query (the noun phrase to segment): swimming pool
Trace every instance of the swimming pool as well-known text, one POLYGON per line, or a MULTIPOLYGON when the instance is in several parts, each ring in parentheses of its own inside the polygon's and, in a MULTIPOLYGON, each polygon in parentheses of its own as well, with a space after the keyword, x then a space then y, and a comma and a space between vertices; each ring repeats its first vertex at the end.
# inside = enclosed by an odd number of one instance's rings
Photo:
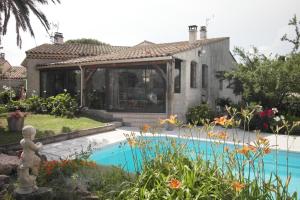
MULTIPOLYGON (((289 187, 290 192, 296 191, 300 194, 300 153, 292 152, 281 151, 277 151, 277 157, 276 155, 276 151, 272 151, 272 152, 264 157, 264 162, 266 177, 268 177, 271 173, 276 171, 276 156, 278 169, 277 167, 278 174, 283 180, 285 183, 287 172, 287 155, 288 157, 288 171, 291 175, 292 178, 289 187)), ((92 160, 99 164, 106 165, 112 165, 119 166, 128 172, 132 172, 136 171, 132 155, 132 149, 125 140, 124 142, 120 143, 116 143, 94 151, 90 158, 92 160)), ((187 151, 190 152, 190 157, 193 158, 197 154, 202 153, 204 159, 209 160, 213 158, 212 147, 213 147, 216 154, 222 154, 224 148, 223 144, 216 145, 210 141, 192 140, 181 138, 174 138, 175 142, 179 144, 183 143, 186 144, 187 151)), ((154 146, 162 143, 166 144, 171 141, 165 137, 161 136, 159 137, 143 137, 142 139, 149 142, 149 144, 154 146)), ((134 150, 139 160, 142 160, 140 151, 136 146, 133 150, 134 150)), ((236 147, 232 144, 225 144, 231 150, 236 147)), ((140 165, 138 170, 142 170, 140 165)))

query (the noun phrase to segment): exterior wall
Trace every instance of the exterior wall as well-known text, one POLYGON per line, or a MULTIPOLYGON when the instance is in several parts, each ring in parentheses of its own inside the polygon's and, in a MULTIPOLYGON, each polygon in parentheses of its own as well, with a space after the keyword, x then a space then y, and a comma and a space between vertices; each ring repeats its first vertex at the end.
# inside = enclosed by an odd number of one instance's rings
POLYGON ((0 66, 0 74, 4 74, 10 67, 11 69, 11 65, 7 62, 5 62, 1 65, 0 66))
POLYGON ((185 115, 189 107, 192 107, 198 105, 203 101, 208 102, 213 109, 216 109, 215 100, 222 97, 228 97, 236 102, 241 98, 234 95, 231 89, 227 88, 224 80, 223 90, 219 90, 219 80, 216 76, 216 71, 230 71, 235 67, 234 60, 230 53, 229 46, 229 39, 223 41, 210 44, 203 47, 180 53, 174 55, 174 57, 183 60, 181 67, 181 93, 177 94, 174 94, 173 103, 173 114, 177 114, 178 118, 181 120, 185 120, 185 115), (197 63, 197 88, 190 88, 190 66, 192 61, 197 63), (202 89, 202 64, 208 65, 208 85, 207 90, 202 89), (200 56, 198 55, 198 51, 202 52, 200 56))
POLYGON ((56 61, 58 60, 50 59, 35 59, 27 58, 23 64, 27 69, 27 96, 31 96, 34 93, 39 95, 40 93, 40 73, 36 66, 42 64, 46 64, 51 63, 56 61))
POLYGON ((16 89, 22 86, 26 86, 26 80, 24 79, 0 79, 0 91, 4 90, 3 89, 3 86, 6 86, 16 89))

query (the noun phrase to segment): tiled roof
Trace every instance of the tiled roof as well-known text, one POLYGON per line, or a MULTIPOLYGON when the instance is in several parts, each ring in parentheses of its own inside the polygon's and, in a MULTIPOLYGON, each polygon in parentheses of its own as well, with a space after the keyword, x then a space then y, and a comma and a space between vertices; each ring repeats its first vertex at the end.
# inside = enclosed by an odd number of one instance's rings
POLYGON ((140 46, 152 45, 155 44, 155 43, 145 40, 140 43, 136 45, 135 46, 135 47, 140 46))
POLYGON ((109 54, 113 52, 116 52, 125 49, 129 47, 115 46, 113 46, 105 44, 101 45, 87 44, 78 44, 74 43, 72 44, 65 43, 61 44, 43 44, 27 51, 26 52, 27 58, 73 58, 85 56, 93 56, 103 54, 109 54))
POLYGON ((171 56, 178 53, 196 48, 212 43, 217 42, 228 39, 228 38, 225 37, 221 38, 215 38, 202 40, 198 40, 192 44, 188 41, 169 43, 155 44, 139 45, 114 53, 103 55, 84 57, 72 59, 60 62, 53 63, 49 65, 59 65, 64 66, 62 65, 82 64, 97 63, 101 64, 110 61, 116 61, 133 59, 152 58, 171 56))
POLYGON ((22 66, 15 66, 10 68, 9 69, 9 70, 4 73, 4 74, 0 76, 0 79, 22 79, 26 78, 26 68, 22 66))

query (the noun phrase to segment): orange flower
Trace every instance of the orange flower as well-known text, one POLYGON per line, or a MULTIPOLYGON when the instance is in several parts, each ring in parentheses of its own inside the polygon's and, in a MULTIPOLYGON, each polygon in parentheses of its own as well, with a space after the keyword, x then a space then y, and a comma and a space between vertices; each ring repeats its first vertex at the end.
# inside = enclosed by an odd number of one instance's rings
POLYGON ((209 134, 207 134, 209 138, 211 138, 215 137, 215 133, 211 131, 209 132, 207 133, 209 134))
POLYGON ((143 133, 148 132, 149 128, 150 130, 150 125, 146 124, 144 124, 142 128, 142 132, 145 132, 143 133))
POLYGON ((257 136, 259 137, 257 139, 258 143, 265 144, 263 145, 269 144, 269 140, 268 139, 261 136, 257 136))
POLYGON ((134 138, 129 138, 128 140, 128 144, 132 147, 136 146, 137 142, 134 138))
POLYGON ((222 116, 224 117, 216 118, 214 119, 214 123, 217 125, 218 124, 222 126, 228 126, 233 124, 233 119, 231 118, 232 119, 227 119, 227 116, 222 116))
POLYGON ((233 189, 238 192, 240 192, 244 187, 245 189, 245 184, 238 182, 239 181, 234 181, 232 184, 233 189))
POLYGON ((177 115, 170 115, 168 119, 164 119, 164 120, 161 119, 159 120, 161 125, 167 123, 167 122, 171 124, 176 124, 177 122, 177 115))
POLYGON ((172 189, 179 189, 181 186, 181 182, 178 180, 174 178, 172 178, 169 182, 169 187, 172 189))
POLYGON ((237 149, 237 152, 244 155, 245 155, 249 154, 247 153, 252 149, 247 146, 243 146, 241 149, 237 149))
POLYGON ((163 119, 159 119, 160 126, 161 125, 166 123, 166 120, 163 119))
POLYGON ((219 132, 218 136, 216 136, 220 139, 225 140, 229 137, 228 136, 226 132, 219 132))
POLYGON ((263 149, 264 153, 265 154, 269 154, 271 151, 272 150, 268 147, 267 147, 263 149))
POLYGON ((248 147, 252 152, 256 152, 257 148, 255 146, 249 145, 248 147))
POLYGON ((225 146, 224 149, 225 152, 228 152, 229 151, 229 147, 227 146, 225 146))
POLYGON ((167 122, 171 124, 176 124, 177 122, 177 115, 170 115, 169 119, 167 119, 167 122))

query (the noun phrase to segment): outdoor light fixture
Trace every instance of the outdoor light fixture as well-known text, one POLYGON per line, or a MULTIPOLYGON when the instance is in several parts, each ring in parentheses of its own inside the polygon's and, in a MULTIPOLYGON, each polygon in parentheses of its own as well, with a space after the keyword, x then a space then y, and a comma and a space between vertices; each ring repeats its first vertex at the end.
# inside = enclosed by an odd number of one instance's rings
POLYGON ((202 48, 199 50, 198 51, 198 55, 199 57, 207 52, 202 48))

